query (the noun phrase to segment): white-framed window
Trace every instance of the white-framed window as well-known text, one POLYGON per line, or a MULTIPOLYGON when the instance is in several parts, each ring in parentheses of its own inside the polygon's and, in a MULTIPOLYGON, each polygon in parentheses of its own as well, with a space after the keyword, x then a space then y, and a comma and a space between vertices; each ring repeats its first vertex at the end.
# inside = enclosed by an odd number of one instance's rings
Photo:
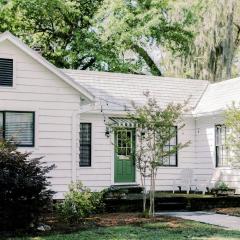
MULTIPOLYGON (((177 167, 178 165, 178 154, 177 152, 174 154, 172 154, 168 156, 162 158, 161 161, 161 166, 170 167, 177 167)), ((169 134, 174 135, 170 141, 165 145, 164 150, 169 152, 178 144, 177 133, 177 126, 175 126, 170 128, 169 129, 169 134)))
POLYGON ((226 143, 227 133, 227 129, 225 125, 223 124, 219 124, 215 125, 215 153, 216 163, 216 167, 225 167, 229 166, 229 152, 225 144, 226 143))
POLYGON ((0 111, 0 138, 12 141, 18 146, 21 147, 34 147, 35 141, 35 113, 33 112, 7 111, 0 111))

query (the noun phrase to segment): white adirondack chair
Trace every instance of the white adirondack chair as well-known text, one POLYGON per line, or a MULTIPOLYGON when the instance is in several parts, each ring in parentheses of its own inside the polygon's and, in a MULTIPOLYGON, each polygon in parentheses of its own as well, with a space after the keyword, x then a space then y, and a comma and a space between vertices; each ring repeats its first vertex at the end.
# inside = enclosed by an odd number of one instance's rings
POLYGON ((205 195, 208 187, 209 185, 209 180, 202 182, 200 182, 197 178, 196 180, 196 190, 197 190, 201 191, 203 195, 205 195))
POLYGON ((172 190, 173 194, 174 194, 177 187, 178 187, 176 183, 176 179, 173 180, 172 190))
POLYGON ((193 174, 193 170, 188 168, 189 169, 183 169, 181 175, 182 173, 182 182, 181 189, 185 189, 187 192, 188 195, 191 189, 192 183, 193 174))
POLYGON ((213 182, 211 177, 208 177, 210 178, 206 181, 201 183, 197 183, 197 189, 201 191, 204 196, 208 190, 209 192, 215 185, 215 183, 213 182))
POLYGON ((181 187, 181 190, 186 190, 188 195, 190 191, 191 190, 193 174, 193 170, 188 168, 189 169, 183 169, 180 174, 180 179, 181 179, 177 184, 177 180, 175 178, 173 181, 173 193, 175 193, 176 186, 177 187, 181 187))

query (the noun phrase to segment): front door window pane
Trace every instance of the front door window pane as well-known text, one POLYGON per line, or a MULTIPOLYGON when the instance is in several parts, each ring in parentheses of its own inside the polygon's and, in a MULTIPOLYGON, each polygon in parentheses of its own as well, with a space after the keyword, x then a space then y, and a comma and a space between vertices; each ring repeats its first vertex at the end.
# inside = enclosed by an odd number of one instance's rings
POLYGON ((120 156, 130 156, 132 153, 132 131, 130 130, 118 130, 117 133, 117 144, 118 142, 117 151, 117 155, 120 156))

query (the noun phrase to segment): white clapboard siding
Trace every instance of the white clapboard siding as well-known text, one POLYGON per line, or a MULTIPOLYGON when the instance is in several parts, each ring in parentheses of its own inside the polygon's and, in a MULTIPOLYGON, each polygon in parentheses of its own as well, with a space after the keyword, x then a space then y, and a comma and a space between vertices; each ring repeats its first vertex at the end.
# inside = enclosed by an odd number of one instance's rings
POLYGON ((103 115, 99 114, 87 114, 82 113, 80 121, 83 122, 87 122, 92 123, 92 167, 79 167, 79 163, 77 170, 77 178, 82 181, 84 185, 91 188, 93 190, 101 190, 108 187, 112 184, 112 179, 113 175, 112 168, 113 159, 114 161, 113 154, 113 146, 111 143, 110 139, 105 136, 105 132, 106 128, 103 115))
MULTIPOLYGON (((92 189, 103 189, 108 187, 112 184, 114 184, 114 152, 113 137, 107 138, 105 135, 106 126, 104 122, 104 116, 101 114, 94 114, 82 113, 81 118, 81 122, 88 122, 92 123, 92 139, 92 166, 87 168, 78 166, 77 173, 78 179, 82 181, 86 186, 92 189)), ((178 134, 178 140, 182 142, 186 142, 192 140, 191 144, 185 149, 182 149, 178 154, 178 167, 163 167, 159 168, 156 180, 157 184, 156 188, 159 190, 172 190, 173 179, 178 179, 183 168, 192 167, 192 163, 195 158, 194 145, 194 136, 195 132, 194 125, 194 121, 190 119, 191 120, 186 120, 186 125, 178 134)), ((140 179, 138 173, 136 177, 136 182, 140 184, 140 179)))
MULTIPOLYGON (((48 165, 55 164, 56 168, 50 173, 53 190, 58 192, 55 197, 62 197, 72 179, 72 149, 73 139, 72 128, 73 118, 80 108, 80 93, 26 54, 8 41, 0 42, 0 56, 13 58, 14 62, 14 86, 11 88, 0 87, 0 110, 25 111, 35 111, 35 136, 36 146, 33 148, 20 148, 20 150, 33 152, 33 157, 45 156, 42 160, 48 165)), ((75 139, 75 144, 77 144, 77 139, 75 139)))
POLYGON ((221 124, 224 122, 223 117, 219 116, 208 116, 204 117, 199 117, 196 121, 197 134, 196 137, 196 158, 197 162, 194 162, 194 170, 196 177, 199 181, 205 181, 211 179, 213 183, 219 180, 223 180, 225 182, 231 187, 236 188, 238 193, 240 192, 240 170, 235 169, 223 168, 220 167, 216 168, 215 149, 215 124, 221 124), (218 178, 213 176, 221 176, 218 178))

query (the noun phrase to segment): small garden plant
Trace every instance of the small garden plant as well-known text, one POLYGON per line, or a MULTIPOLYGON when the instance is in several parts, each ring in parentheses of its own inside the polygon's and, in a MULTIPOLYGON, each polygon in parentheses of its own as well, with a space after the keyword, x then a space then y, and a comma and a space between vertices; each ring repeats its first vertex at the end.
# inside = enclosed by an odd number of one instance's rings
POLYGON ((43 158, 30 158, 31 153, 22 153, 16 149, 15 145, 9 141, 0 141, 0 230, 6 230, 11 231, 30 227, 30 225, 34 226, 37 224, 39 217, 43 210, 48 207, 51 202, 53 191, 49 190, 50 184, 46 175, 55 166, 45 166, 39 161, 43 158))
POLYGON ((229 190, 229 186, 224 182, 223 181, 219 181, 218 183, 217 181, 216 188, 217 189, 225 191, 223 190, 229 190))
POLYGON ((82 219, 87 217, 102 210, 104 206, 103 201, 103 193, 101 192, 93 192, 88 188, 83 186, 83 185, 79 180, 78 182, 70 184, 69 188, 69 192, 65 194, 65 197, 63 201, 64 202, 58 203, 56 207, 58 216, 64 221, 68 223, 77 223, 82 220, 82 219))

